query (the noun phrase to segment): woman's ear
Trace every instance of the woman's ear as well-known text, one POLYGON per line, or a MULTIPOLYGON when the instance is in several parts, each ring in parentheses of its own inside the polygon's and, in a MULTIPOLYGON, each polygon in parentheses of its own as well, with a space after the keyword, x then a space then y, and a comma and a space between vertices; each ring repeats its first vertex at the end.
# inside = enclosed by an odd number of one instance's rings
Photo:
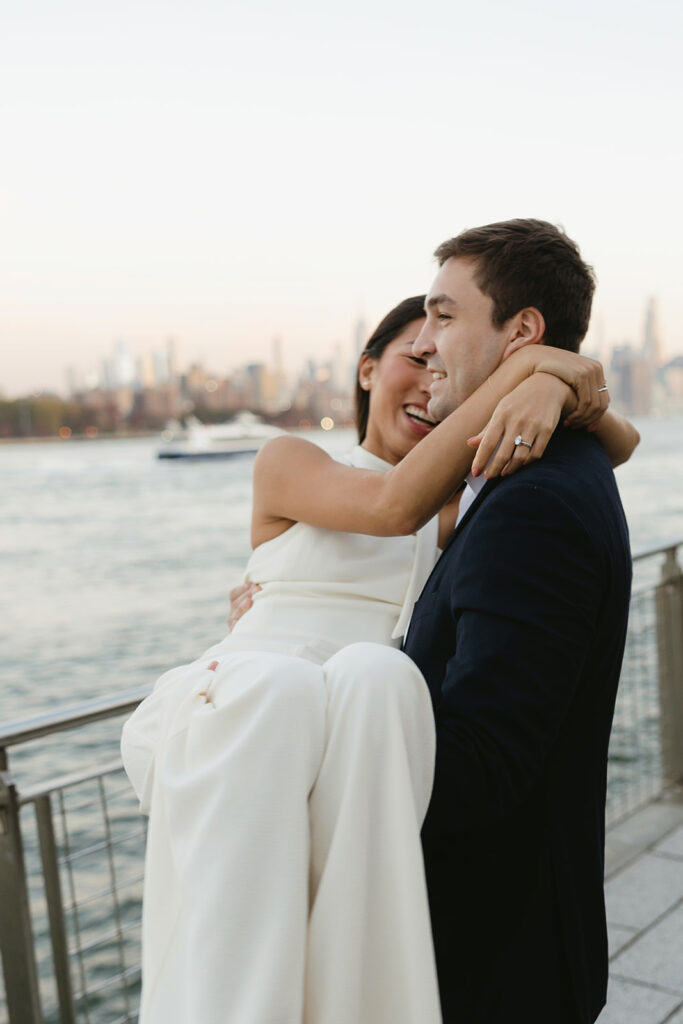
POLYGON ((543 344, 545 333, 545 321, 541 312, 535 307, 527 307, 514 316, 509 323, 509 339, 503 352, 502 360, 506 358, 514 352, 529 344, 543 344))
POLYGON ((372 372, 376 361, 369 355, 364 352, 361 356, 359 364, 358 377, 360 385, 363 390, 370 390, 372 383, 372 372))

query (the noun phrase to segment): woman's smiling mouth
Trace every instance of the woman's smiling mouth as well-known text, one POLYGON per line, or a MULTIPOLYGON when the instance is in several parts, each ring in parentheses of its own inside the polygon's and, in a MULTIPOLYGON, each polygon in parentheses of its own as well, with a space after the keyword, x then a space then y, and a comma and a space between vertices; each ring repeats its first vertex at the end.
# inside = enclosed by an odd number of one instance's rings
POLYGON ((426 409, 420 406, 412 404, 408 404, 403 407, 405 413, 411 427, 414 431, 422 435, 429 433, 437 423, 429 414, 426 409))

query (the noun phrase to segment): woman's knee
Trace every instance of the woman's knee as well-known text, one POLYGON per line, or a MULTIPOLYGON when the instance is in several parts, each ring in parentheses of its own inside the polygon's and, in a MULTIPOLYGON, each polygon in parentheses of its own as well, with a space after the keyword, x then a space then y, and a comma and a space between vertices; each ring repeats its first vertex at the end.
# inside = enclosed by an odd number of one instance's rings
POLYGON ((426 691, 426 684, 421 673, 413 661, 398 649, 374 643, 360 642, 342 649, 326 662, 323 667, 328 686, 365 702, 380 703, 405 699, 411 700, 416 692, 422 693, 426 691))
POLYGON ((295 715, 307 718, 311 715, 319 715, 324 706, 325 699, 324 682, 320 668, 305 659, 273 653, 260 652, 255 656, 250 653, 242 656, 232 654, 223 667, 220 660, 215 670, 215 690, 222 691, 222 696, 229 701, 233 698, 249 700, 254 696, 263 712, 267 707, 269 715, 295 715))

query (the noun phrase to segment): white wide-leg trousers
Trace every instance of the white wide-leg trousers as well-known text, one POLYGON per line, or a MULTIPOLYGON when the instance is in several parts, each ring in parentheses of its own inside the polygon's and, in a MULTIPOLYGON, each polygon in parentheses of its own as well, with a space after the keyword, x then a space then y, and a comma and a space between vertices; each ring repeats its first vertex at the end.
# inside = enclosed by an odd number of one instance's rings
POLYGON ((427 685, 415 665, 401 651, 363 642, 341 650, 321 666, 289 655, 238 650, 226 652, 213 672, 200 661, 168 673, 125 726, 122 747, 126 768, 150 815, 143 918, 143 987, 141 1024, 437 1024, 441 1021, 419 833, 431 791, 434 756, 434 721, 427 685))

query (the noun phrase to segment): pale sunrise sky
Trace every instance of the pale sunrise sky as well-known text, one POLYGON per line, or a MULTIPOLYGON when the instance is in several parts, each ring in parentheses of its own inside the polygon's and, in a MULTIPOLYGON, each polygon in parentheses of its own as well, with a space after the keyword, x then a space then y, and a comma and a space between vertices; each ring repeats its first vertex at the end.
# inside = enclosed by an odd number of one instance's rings
POLYGON ((64 390, 64 366, 97 367, 119 337, 138 355, 175 337, 181 366, 198 358, 216 372, 269 356, 272 336, 281 336, 286 360, 294 366, 307 354, 325 357, 338 340, 350 349, 354 323, 362 313, 370 328, 398 299, 428 289, 435 245, 466 227, 514 216, 538 216, 564 225, 600 278, 592 323, 602 322, 609 343, 639 338, 647 296, 656 295, 666 353, 683 352, 682 69, 683 5, 677 0, 607 2, 583 0, 409 4, 376 0, 262 2, 127 0, 106 4, 93 0, 4 0, 0 10, 0 391, 10 396, 38 388, 64 390))

